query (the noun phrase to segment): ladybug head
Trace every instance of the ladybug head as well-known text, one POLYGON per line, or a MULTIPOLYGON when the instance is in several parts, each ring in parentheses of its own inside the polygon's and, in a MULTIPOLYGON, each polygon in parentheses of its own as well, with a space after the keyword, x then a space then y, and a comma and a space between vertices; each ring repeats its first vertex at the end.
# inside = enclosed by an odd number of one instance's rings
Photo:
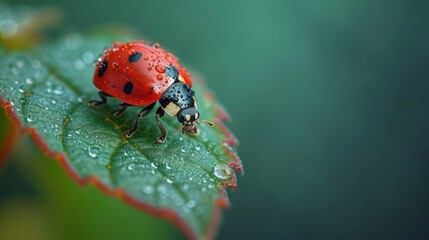
MULTIPOLYGON (((182 134, 186 133, 185 132, 185 131, 192 134, 196 134, 197 132, 196 124, 200 124, 199 120, 199 114, 198 110, 194 107, 191 107, 183 109, 182 110, 178 112, 177 117, 178 121, 183 124, 176 129, 175 133, 176 135, 181 128, 182 130, 182 134)), ((208 121, 205 120, 201 123, 205 123, 212 127, 214 126, 214 124, 208 121)))

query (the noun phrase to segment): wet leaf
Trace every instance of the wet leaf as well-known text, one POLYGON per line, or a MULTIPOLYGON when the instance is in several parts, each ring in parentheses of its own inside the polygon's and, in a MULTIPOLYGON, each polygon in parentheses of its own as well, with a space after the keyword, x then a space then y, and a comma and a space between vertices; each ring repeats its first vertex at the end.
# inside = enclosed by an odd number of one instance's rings
POLYGON ((29 53, 16 53, 4 56, 0 63, 0 91, 1 101, 8 113, 12 117, 35 138, 36 142, 51 155, 57 158, 74 179, 83 185, 91 181, 100 189, 109 194, 118 196, 135 207, 166 218, 176 223, 191 238, 213 238, 219 219, 220 208, 228 205, 225 187, 236 188, 236 176, 232 168, 242 171, 240 162, 233 147, 236 143, 234 138, 221 123, 227 117, 217 105, 214 99, 198 79, 194 77, 195 87, 201 118, 216 122, 214 129, 202 124, 199 129, 200 136, 172 135, 178 124, 175 118, 167 116, 162 119, 169 132, 166 142, 159 146, 153 145, 153 141, 160 135, 153 113, 140 121, 142 127, 132 138, 126 139, 121 134, 130 127, 140 107, 131 108, 121 119, 113 118, 109 113, 117 108, 118 101, 110 100, 108 105, 97 108, 87 107, 88 100, 97 99, 97 89, 92 85, 93 63, 106 46, 110 46, 113 40, 107 37, 84 37, 79 34, 71 34, 58 42, 35 50, 29 53))

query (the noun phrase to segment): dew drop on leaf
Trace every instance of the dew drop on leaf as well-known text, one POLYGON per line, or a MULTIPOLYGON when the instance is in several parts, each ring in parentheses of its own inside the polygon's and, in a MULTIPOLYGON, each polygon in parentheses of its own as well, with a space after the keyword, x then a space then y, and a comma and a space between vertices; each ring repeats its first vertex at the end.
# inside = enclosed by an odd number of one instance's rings
POLYGON ((63 90, 60 88, 55 88, 57 89, 53 90, 53 93, 57 95, 59 95, 63 94, 63 90))
POLYGON ((91 147, 88 149, 88 153, 90 157, 95 158, 97 157, 99 153, 99 149, 96 147, 91 147))
POLYGON ((188 151, 188 147, 184 146, 182 146, 181 151, 181 152, 186 153, 188 151))
POLYGON ((134 163, 130 163, 127 167, 128 170, 130 171, 134 171, 135 169, 135 164, 134 163))
POLYGON ((153 193, 154 190, 152 186, 148 185, 144 185, 142 189, 144 193, 149 194, 153 193))
POLYGON ((226 180, 231 178, 233 175, 233 170, 228 165, 223 163, 218 163, 220 164, 216 164, 214 170, 214 175, 218 178, 222 180, 226 180))
POLYGON ((30 78, 26 78, 25 82, 30 85, 34 84, 33 83, 33 80, 30 78))
POLYGON ((186 206, 190 208, 194 208, 196 204, 195 201, 191 200, 187 202, 186 205, 186 206))
POLYGON ((152 168, 157 169, 158 167, 156 163, 154 162, 151 163, 152 168))
POLYGON ((34 60, 31 65, 32 65, 33 68, 36 69, 40 67, 41 65, 40 61, 36 60, 34 60))
POLYGON ((83 59, 85 63, 89 64, 93 62, 94 60, 94 55, 90 52, 85 52, 83 55, 83 59))
POLYGON ((75 66, 76 70, 81 70, 83 69, 85 65, 83 61, 79 60, 76 60, 74 63, 74 68, 75 66))

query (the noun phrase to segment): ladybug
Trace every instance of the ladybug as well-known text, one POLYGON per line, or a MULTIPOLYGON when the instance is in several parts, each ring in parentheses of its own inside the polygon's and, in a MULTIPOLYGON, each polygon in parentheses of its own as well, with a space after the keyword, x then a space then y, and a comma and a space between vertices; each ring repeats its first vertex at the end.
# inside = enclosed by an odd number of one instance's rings
POLYGON ((182 129, 182 134, 186 132, 194 136, 197 132, 196 124, 205 123, 212 127, 213 123, 205 120, 201 122, 199 120, 200 115, 197 109, 197 103, 192 86, 190 74, 179 64, 178 59, 157 44, 152 45, 144 41, 135 41, 133 42, 124 43, 114 42, 111 48, 106 48, 95 65, 95 70, 93 78, 93 84, 100 90, 99 93, 101 100, 91 100, 88 104, 93 107, 102 105, 107 102, 107 97, 112 97, 121 100, 120 108, 110 113, 115 117, 121 117, 127 108, 133 106, 145 106, 138 114, 131 129, 128 130, 122 134, 128 138, 134 135, 139 127, 139 120, 150 113, 158 101, 160 105, 156 111, 155 116, 157 123, 162 135, 156 139, 155 144, 159 144, 165 141, 168 132, 160 120, 166 113, 172 117, 176 117, 181 124, 176 130, 175 134, 182 129))

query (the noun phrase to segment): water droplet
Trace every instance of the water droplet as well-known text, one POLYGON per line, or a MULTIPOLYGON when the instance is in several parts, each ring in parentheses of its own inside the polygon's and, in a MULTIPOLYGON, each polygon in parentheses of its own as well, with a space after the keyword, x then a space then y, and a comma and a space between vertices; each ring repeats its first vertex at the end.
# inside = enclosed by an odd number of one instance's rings
POLYGON ((153 193, 154 189, 153 187, 149 185, 144 185, 142 189, 144 193, 149 194, 153 193))
POLYGON ((25 104, 26 103, 26 99, 22 98, 20 98, 19 101, 21 104, 25 104))
POLYGON ((94 55, 90 52, 85 52, 83 56, 83 59, 85 63, 89 64, 93 62, 94 60, 94 55))
POLYGON ((152 46, 155 48, 160 48, 160 44, 158 43, 154 43, 152 46))
POLYGON ((214 175, 218 178, 222 180, 226 180, 231 178, 233 175, 234 174, 232 169, 228 165, 223 163, 218 163, 220 164, 216 164, 214 170, 214 175))
POLYGON ((57 89, 53 90, 53 93, 57 95, 59 95, 63 94, 63 90, 60 88, 55 88, 57 89))
POLYGON ((128 51, 128 55, 130 55, 130 56, 136 53, 135 49, 131 49, 128 51))
POLYGON ((216 186, 212 183, 210 183, 208 186, 209 189, 212 189, 216 186))
POLYGON ((77 101, 81 103, 83 100, 80 96, 79 98, 78 96, 77 101))
POLYGON ((41 65, 40 61, 36 60, 32 61, 32 64, 31 64, 33 68, 37 69, 37 67, 38 69, 41 65))
POLYGON ((171 63, 172 61, 173 63, 172 55, 169 53, 168 52, 165 56, 165 58, 167 61, 171 63))
POLYGON ((111 170, 112 167, 110 163, 108 164, 106 164, 105 167, 107 170, 111 170))
POLYGON ((74 66, 77 70, 81 70, 83 69, 85 65, 83 61, 79 60, 77 60, 74 62, 74 66))
POLYGON ((195 201, 191 200, 187 202, 186 205, 186 206, 190 208, 194 208, 196 205, 195 201))
POLYGON ((25 82, 30 85, 34 84, 33 83, 33 80, 30 78, 26 78, 25 82))
POLYGON ((168 163, 167 162, 166 166, 165 166, 167 170, 170 170, 171 169, 171 165, 168 163))
POLYGON ((26 118, 27 122, 33 122, 33 119, 29 117, 26 118))
POLYGON ((134 171, 135 169, 135 164, 134 163, 130 163, 127 167, 128 170, 130 171, 134 171))
POLYGON ((182 146, 181 151, 181 152, 186 153, 188 151, 188 147, 184 146, 182 146))
POLYGON ((201 149, 201 145, 196 145, 195 149, 198 151, 202 150, 201 149))
POLYGON ((75 133, 79 135, 80 134, 80 130, 75 130, 75 133))
POLYGON ((167 183, 172 184, 173 182, 173 180, 168 178, 166 179, 167 183))
POLYGON ((161 74, 157 74, 156 79, 157 77, 157 80, 161 81, 163 79, 163 75, 161 74))
POLYGON ((112 64, 113 68, 116 68, 120 65, 116 62, 113 62, 112 64))
POLYGON ((165 73, 166 70, 165 69, 162 65, 157 65, 156 64, 155 69, 158 73, 165 73))
POLYGON ((88 153, 90 157, 95 158, 97 157, 99 153, 99 149, 96 147, 91 147, 88 149, 88 153))
POLYGON ((51 102, 52 104, 56 104, 56 100, 52 100, 51 102))
POLYGON ((24 93, 24 89, 20 88, 17 90, 21 93, 24 93))
POLYGON ((148 70, 146 71, 151 71, 152 69, 151 65, 150 67, 149 65, 146 69, 148 70))
POLYGON ((158 167, 156 163, 154 162, 151 163, 152 168, 157 169, 158 167))
POLYGON ((162 184, 157 187, 157 191, 162 195, 164 195, 165 198, 165 195, 168 189, 166 185, 164 184, 162 184))

